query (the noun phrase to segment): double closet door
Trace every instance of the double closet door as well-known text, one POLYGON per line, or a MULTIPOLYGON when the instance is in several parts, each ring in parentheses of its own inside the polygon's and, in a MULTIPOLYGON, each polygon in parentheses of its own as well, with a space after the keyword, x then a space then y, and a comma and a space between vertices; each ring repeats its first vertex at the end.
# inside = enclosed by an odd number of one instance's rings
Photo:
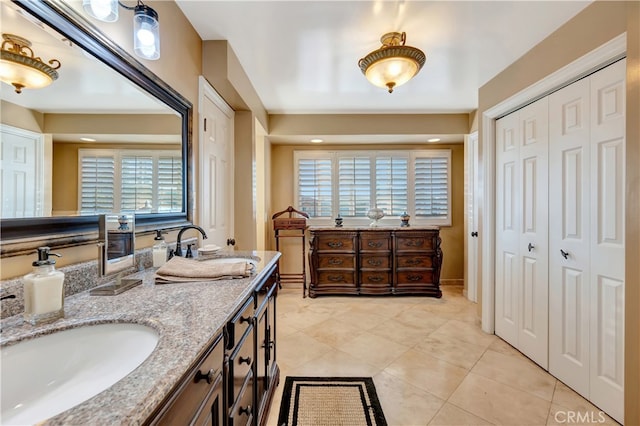
POLYGON ((496 126, 497 193, 496 222, 496 333, 552 374, 619 421, 623 421, 624 327, 624 251, 625 61, 621 60, 497 121, 496 126))

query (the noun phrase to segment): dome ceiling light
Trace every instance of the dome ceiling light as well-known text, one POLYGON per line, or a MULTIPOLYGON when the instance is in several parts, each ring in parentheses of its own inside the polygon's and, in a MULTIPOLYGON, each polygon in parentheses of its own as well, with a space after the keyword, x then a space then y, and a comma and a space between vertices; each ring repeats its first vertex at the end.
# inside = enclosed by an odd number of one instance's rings
POLYGON ((382 46, 359 60, 358 64, 361 70, 366 77, 373 85, 387 89, 390 94, 395 88, 407 82, 417 74, 423 66, 426 60, 425 54, 419 49, 405 45, 406 39, 406 32, 391 32, 383 35, 380 39, 382 46))
POLYGON ((42 88, 49 85, 58 78, 58 73, 56 70, 62 65, 57 59, 51 59, 47 64, 40 57, 36 57, 31 47, 32 43, 28 40, 17 35, 2 33, 3 42, 1 46, 0 69, 0 80, 14 87, 17 94, 21 93, 23 88, 32 89, 42 88))

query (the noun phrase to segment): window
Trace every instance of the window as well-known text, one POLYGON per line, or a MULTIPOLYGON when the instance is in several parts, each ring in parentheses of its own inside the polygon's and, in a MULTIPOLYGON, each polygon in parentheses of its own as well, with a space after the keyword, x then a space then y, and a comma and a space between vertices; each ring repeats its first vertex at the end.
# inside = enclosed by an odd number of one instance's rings
POLYGON ((404 151, 294 151, 295 190, 299 210, 309 213, 312 224, 330 224, 338 214, 355 224, 369 223, 366 214, 371 207, 376 206, 384 210, 386 217, 398 217, 406 210, 412 217, 412 223, 427 225, 451 225, 450 200, 451 189, 450 184, 451 150, 408 150, 404 151))
POLYGON ((92 214, 119 211, 131 211, 143 213, 170 212, 179 212, 183 211, 182 200, 182 163, 180 151, 150 151, 81 149, 79 153, 80 171, 79 211, 83 214, 92 214))

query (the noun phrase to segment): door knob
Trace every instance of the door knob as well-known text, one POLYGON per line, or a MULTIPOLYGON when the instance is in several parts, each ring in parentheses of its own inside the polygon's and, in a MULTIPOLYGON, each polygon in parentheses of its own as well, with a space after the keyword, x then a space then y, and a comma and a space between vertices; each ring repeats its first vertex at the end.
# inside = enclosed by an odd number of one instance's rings
POLYGON ((478 233, 477 231, 473 231, 472 233, 471 231, 471 236, 474 237, 478 237, 478 233))
POLYGON ((563 259, 568 259, 569 254, 570 253, 565 251, 561 249, 560 248, 561 255, 565 258, 563 259))
POLYGON ((531 243, 529 243, 528 246, 528 251, 530 252, 536 247, 531 243))
POLYGON ((228 240, 227 238, 227 243, 228 247, 229 245, 231 246, 235 246, 236 242, 234 238, 229 238, 228 240))

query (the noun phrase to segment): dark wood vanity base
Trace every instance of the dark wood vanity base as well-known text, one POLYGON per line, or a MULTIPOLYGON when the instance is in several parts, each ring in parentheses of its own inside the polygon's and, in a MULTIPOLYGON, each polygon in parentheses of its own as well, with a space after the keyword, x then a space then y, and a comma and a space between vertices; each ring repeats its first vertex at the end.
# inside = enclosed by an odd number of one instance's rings
POLYGON ((439 227, 428 227, 394 228, 390 227, 370 228, 345 228, 311 227, 310 232, 311 237, 309 254, 310 276, 309 296, 313 298, 322 295, 420 295, 440 298, 442 293, 439 287, 440 272, 443 256, 440 246, 439 227))

